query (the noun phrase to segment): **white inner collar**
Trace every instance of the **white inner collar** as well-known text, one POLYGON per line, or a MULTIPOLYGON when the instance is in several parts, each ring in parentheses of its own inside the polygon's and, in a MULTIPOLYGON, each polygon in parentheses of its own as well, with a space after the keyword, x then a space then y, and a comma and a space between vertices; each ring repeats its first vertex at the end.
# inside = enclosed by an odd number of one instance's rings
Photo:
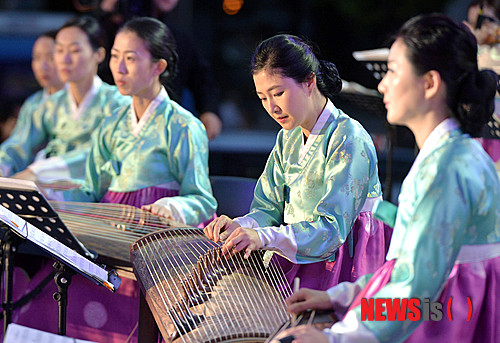
POLYGON ((302 133, 302 142, 299 159, 298 163, 301 163, 310 149, 312 145, 315 141, 319 133, 323 128, 334 109, 335 108, 332 102, 328 98, 326 105, 315 124, 305 144, 304 143, 304 136, 302 133))
POLYGON ((459 127, 458 121, 454 118, 448 118, 443 120, 439 125, 434 128, 425 141, 416 158, 408 174, 409 177, 417 168, 416 166, 432 151, 439 140, 445 135, 451 131, 459 127))
POLYGON ((161 102, 165 100, 168 96, 166 91, 164 87, 162 87, 159 93, 150 103, 146 109, 142 117, 138 121, 136 113, 134 109, 133 103, 131 104, 130 109, 130 117, 132 129, 132 134, 137 137, 141 131, 147 121, 152 114, 156 109, 161 102))
POLYGON ((93 82, 91 87, 83 99, 79 106, 77 105, 75 100, 68 87, 68 96, 70 108, 71 115, 73 119, 77 120, 81 117, 82 113, 86 110, 95 97, 98 91, 102 84, 102 80, 98 76, 94 76, 93 82))

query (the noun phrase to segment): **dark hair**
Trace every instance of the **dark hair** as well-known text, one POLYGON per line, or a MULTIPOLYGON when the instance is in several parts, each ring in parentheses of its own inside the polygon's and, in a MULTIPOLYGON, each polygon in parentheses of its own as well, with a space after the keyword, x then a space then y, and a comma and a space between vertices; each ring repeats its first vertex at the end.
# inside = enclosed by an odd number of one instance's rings
POLYGON ((407 57, 417 75, 422 75, 431 70, 438 71, 446 86, 447 92, 447 104, 455 118, 460 122, 462 130, 475 138, 479 135, 483 127, 491 117, 494 110, 494 99, 497 88, 497 74, 490 70, 478 70, 477 57, 477 43, 473 34, 465 25, 456 23, 448 17, 440 14, 429 14, 415 17, 407 21, 393 39, 401 39, 407 47, 407 57))
POLYGON ((62 29, 72 27, 76 27, 83 31, 87 36, 90 44, 93 50, 96 51, 101 47, 105 47, 105 41, 103 32, 98 22, 95 18, 87 16, 82 16, 71 19, 64 23, 62 27, 58 31, 59 33, 62 29))
POLYGON ((46 37, 50 38, 54 40, 57 34, 58 30, 51 30, 42 33, 38 35, 37 39, 39 38, 46 37))
POLYGON ((161 76, 162 80, 167 80, 173 78, 177 72, 178 56, 176 49, 176 42, 169 28, 162 22, 156 19, 148 17, 141 17, 132 19, 124 24, 118 32, 128 31, 133 32, 144 41, 154 61, 165 59, 167 62, 167 68, 161 76))
POLYGON ((329 98, 340 93, 342 86, 342 81, 335 65, 328 61, 319 60, 313 51, 311 45, 301 38, 292 35, 284 34, 279 34, 263 41, 258 45, 253 55, 251 62, 251 72, 254 74, 265 69, 275 70, 282 75, 293 79, 299 83, 305 82, 310 77, 313 72, 316 76, 319 91, 324 95, 329 98))

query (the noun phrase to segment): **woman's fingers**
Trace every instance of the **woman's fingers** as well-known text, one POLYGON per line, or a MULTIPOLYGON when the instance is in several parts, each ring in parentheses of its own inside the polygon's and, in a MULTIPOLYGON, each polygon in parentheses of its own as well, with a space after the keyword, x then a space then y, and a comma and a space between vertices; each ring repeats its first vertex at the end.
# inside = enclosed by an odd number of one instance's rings
POLYGON ((221 217, 217 217, 209 223, 204 229, 204 232, 207 237, 211 240, 215 242, 219 242, 219 235, 218 230, 220 230, 221 221, 221 217))
POLYGON ((321 291, 304 288, 293 294, 285 300, 288 306, 288 311, 292 313, 299 313, 309 309, 322 310, 327 310, 332 308, 328 295, 325 291, 321 291))
POLYGON ((156 204, 150 204, 148 205, 144 205, 140 208, 143 210, 151 212, 153 214, 166 218, 170 220, 175 220, 175 219, 169 210, 164 206, 156 204))
POLYGON ((226 226, 223 231, 220 233, 219 238, 221 241, 225 241, 230 236, 231 232, 226 226))
POLYGON ((223 215, 223 216, 217 218, 215 223, 214 226, 213 232, 214 242, 218 242, 221 241, 220 232, 226 229, 227 224, 228 226, 228 221, 230 220, 227 216, 223 215))
POLYGON ((204 229, 204 233, 208 239, 213 240, 213 227, 218 218, 219 217, 217 217, 208 224, 204 229))
POLYGON ((245 250, 244 258, 248 258, 251 252, 260 248, 261 244, 260 238, 256 230, 249 228, 243 228, 239 227, 232 232, 227 239, 223 247, 223 254, 230 257, 240 251, 245 250))
POLYGON ((222 251, 223 255, 229 258, 235 255, 236 253, 245 249, 245 253, 244 258, 248 258, 253 250, 259 249, 261 244, 258 234, 254 229, 240 227, 239 224, 228 217, 224 215, 215 219, 204 228, 204 232, 207 237, 215 242, 218 242, 224 239, 225 242, 222 247, 222 251))
POLYGON ((234 228, 239 226, 230 218, 224 215, 216 218, 211 222, 204 228, 204 232, 207 237, 208 238, 215 242, 218 242, 227 239, 234 229, 234 228))
POLYGON ((300 302, 305 300, 306 290, 304 289, 299 289, 299 291, 294 293, 287 298, 286 301, 287 305, 289 306, 297 302, 300 302))
POLYGON ((247 249, 245 251, 244 258, 247 259, 249 258, 251 253, 254 249, 253 249, 249 247, 247 247, 247 249))

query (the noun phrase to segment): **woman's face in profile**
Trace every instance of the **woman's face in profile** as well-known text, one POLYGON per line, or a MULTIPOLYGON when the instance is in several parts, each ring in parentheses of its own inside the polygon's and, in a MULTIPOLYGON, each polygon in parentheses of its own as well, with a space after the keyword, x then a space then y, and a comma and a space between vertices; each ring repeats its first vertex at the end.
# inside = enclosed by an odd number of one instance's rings
POLYGON ((423 77, 419 77, 414 73, 412 65, 407 57, 407 47, 401 39, 397 39, 391 47, 388 58, 388 69, 387 73, 379 84, 378 89, 384 96, 384 103, 387 110, 387 119, 390 124, 407 126, 412 121, 421 113, 421 106, 425 105, 424 92, 425 81, 423 77))

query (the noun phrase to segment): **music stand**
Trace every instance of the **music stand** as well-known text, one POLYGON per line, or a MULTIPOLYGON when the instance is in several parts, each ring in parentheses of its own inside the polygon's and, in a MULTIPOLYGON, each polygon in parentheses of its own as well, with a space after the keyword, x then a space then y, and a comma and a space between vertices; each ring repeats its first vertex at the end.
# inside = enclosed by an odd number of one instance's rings
POLYGON ((381 81, 381 80, 385 75, 387 71, 387 60, 389 52, 389 49, 385 48, 381 48, 377 49, 360 51, 356 51, 352 53, 353 57, 358 61, 364 64, 365 67, 377 81, 381 81))
POLYGON ((0 219, 0 223, 6 230, 3 240, 4 272, 5 287, 4 320, 4 333, 12 318, 12 289, 13 257, 19 243, 24 240, 30 241, 56 260, 54 267, 57 271, 53 278, 59 290, 54 294, 54 298, 58 303, 59 313, 58 334, 65 335, 66 329, 67 291, 73 275, 78 273, 97 284, 102 285, 114 292, 119 287, 121 280, 114 271, 107 271, 93 262, 96 256, 89 252, 67 228, 34 183, 29 181, 0 178, 0 219), (25 219, 21 218, 21 214, 25 219))

